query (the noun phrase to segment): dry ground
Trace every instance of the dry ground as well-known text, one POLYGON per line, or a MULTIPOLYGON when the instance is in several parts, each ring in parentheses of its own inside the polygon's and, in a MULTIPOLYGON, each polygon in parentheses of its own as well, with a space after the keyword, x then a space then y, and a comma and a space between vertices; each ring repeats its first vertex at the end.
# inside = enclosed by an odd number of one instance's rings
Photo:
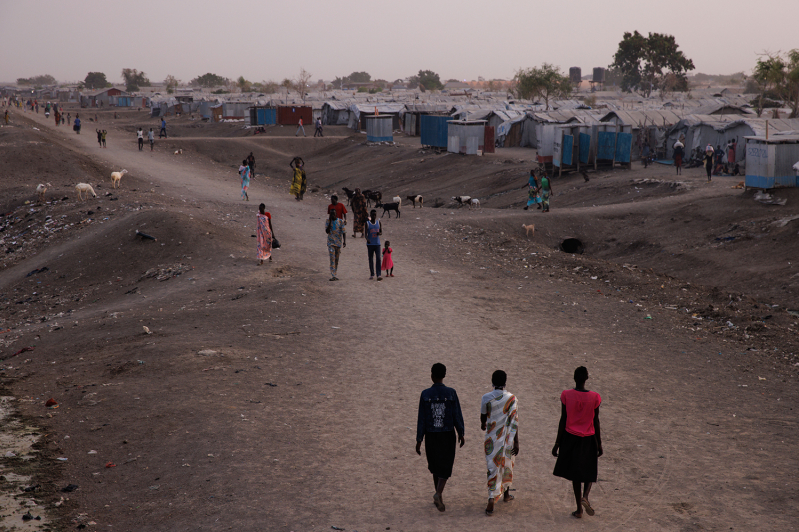
MULTIPOLYGON (((555 180, 552 212, 522 212, 531 150, 505 150, 479 159, 421 151, 417 139, 398 139, 398 147, 364 145, 364 137, 330 126, 324 139, 294 139, 293 128, 271 128, 266 136, 247 136, 238 124, 204 125, 185 117, 169 121, 170 138, 138 153, 134 132, 138 125, 158 127, 144 112, 102 113, 99 124, 110 131, 107 150, 98 148, 90 121, 79 136, 36 115, 14 112, 12 126, 0 129, 2 264, 0 275, 0 383, 26 421, 40 427, 39 456, 30 462, 0 457, 1 470, 32 473, 53 529, 65 531, 90 522, 89 528, 121 530, 393 530, 476 530, 492 525, 541 530, 794 530, 797 512, 796 376, 797 332, 797 234, 799 203, 797 191, 780 191, 785 207, 760 205, 725 177, 708 185, 695 169, 676 180, 670 168, 621 170, 555 180), (344 187, 382 188, 384 196, 423 193, 428 206, 384 221, 384 236, 395 249, 396 277, 369 283, 364 240, 349 238, 336 283, 329 283, 324 231, 325 193, 344 187), (551 474, 559 395, 581 363, 592 373, 588 386, 601 394, 604 453, 592 499, 598 515, 578 521, 571 518, 571 487, 551 474), (429 367, 440 360, 450 368, 446 382, 458 390, 466 418, 466 440, 445 493, 447 513, 435 511, 427 465, 413 452, 418 395, 429 383, 429 367), (497 367, 509 372, 509 389, 519 397, 521 450, 516 467, 516 500, 485 517, 484 462, 477 407, 497 367), (282 246, 271 265, 255 266, 255 208, 262 201, 268 204, 282 246), (312 191, 301 204, 288 195, 289 159, 304 156, 312 191), (252 150, 258 162, 249 202, 239 201, 237 163, 252 150), (566 235, 584 240, 587 253, 573 257, 555 249, 566 235), (458 193, 480 197, 483 210, 456 209, 448 199, 458 193), (94 184, 98 197, 80 203, 71 187, 80 180, 94 184), (51 182, 48 205, 33 204, 37 182, 51 182), (127 168, 120 190, 111 190, 109 173, 127 168), (520 224, 536 223, 536 235, 527 239, 520 224), (136 229, 156 237, 156 242, 135 237, 136 229), (44 408, 50 396, 59 402, 59 409, 44 408), (71 494, 59 492, 67 484, 79 485, 71 494), (429 208, 437 197, 447 206, 429 208)), ((20 491, 6 476, 4 488, 20 491)))

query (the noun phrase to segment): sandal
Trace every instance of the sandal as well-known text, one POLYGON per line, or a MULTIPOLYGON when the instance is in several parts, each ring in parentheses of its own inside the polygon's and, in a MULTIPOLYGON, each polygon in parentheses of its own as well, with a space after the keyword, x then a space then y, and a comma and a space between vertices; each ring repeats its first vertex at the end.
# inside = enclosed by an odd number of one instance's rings
POLYGON ((582 505, 589 516, 594 516, 595 512, 594 510, 587 499, 582 499, 582 505))
POLYGON ((515 498, 516 497, 512 495, 508 495, 504 497, 503 498, 504 502, 509 502, 514 500, 515 498))
POLYGON ((576 518, 581 519, 583 514, 576 511, 575 511, 571 513, 572 516, 576 518))

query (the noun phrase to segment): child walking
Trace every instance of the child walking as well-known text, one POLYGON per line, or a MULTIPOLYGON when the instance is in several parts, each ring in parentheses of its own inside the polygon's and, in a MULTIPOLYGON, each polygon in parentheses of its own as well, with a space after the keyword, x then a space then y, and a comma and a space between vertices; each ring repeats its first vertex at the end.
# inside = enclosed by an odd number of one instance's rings
POLYGON ((383 252, 383 256, 381 269, 386 271, 386 277, 394 277, 393 272, 394 264, 392 258, 392 251, 393 251, 390 247, 390 241, 386 240, 383 252))

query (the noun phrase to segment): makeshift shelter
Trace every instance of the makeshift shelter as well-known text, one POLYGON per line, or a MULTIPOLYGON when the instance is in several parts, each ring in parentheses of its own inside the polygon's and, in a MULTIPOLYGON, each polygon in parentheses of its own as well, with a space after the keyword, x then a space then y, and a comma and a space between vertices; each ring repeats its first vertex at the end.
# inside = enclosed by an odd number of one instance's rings
POLYGON ((459 153, 467 155, 473 155, 482 154, 484 149, 486 120, 477 120, 475 121, 448 121, 448 142, 447 151, 453 153, 459 153))
POLYGON ((350 106, 350 112, 348 126, 349 128, 359 130, 365 130, 365 122, 361 118, 366 115, 392 115, 392 127, 394 131, 400 129, 400 112, 404 110, 405 104, 401 103, 373 102, 368 103, 355 103, 350 106))
POLYGON ((799 187, 799 176, 792 166, 799 160, 799 135, 771 135, 769 136, 747 136, 745 153, 746 157, 746 169, 745 186, 767 189, 778 187, 799 187))
POLYGON ((354 103, 350 100, 339 101, 335 100, 329 100, 322 103, 321 114, 322 122, 326 125, 347 125, 349 122, 350 106, 354 103))

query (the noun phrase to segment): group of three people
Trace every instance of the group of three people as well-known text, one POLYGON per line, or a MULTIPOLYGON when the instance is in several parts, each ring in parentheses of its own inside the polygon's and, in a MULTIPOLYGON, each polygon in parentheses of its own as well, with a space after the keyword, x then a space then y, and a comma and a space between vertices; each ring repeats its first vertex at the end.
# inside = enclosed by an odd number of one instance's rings
MULTIPOLYGON (((598 458, 603 454, 599 419, 600 394, 584 388, 589 374, 583 365, 574 371, 575 388, 561 392, 561 416, 552 453, 557 459, 553 474, 572 481, 576 507, 572 515, 582 519, 584 508, 587 515, 595 515, 589 500, 591 485, 597 480, 598 458)), ((435 492, 432 500, 439 511, 445 512, 443 493, 447 480, 451 477, 456 449, 456 434, 461 448, 465 443, 465 428, 459 400, 455 390, 443 385, 447 367, 437 362, 430 371, 433 386, 423 391, 419 401, 416 443, 416 452, 420 455, 423 441, 429 470, 433 477, 435 492)), ((485 511, 488 516, 493 515, 495 503, 502 498, 506 503, 514 499, 511 490, 515 457, 519 452, 518 419, 518 399, 506 390, 507 374, 499 369, 492 376, 493 389, 482 397, 480 412, 481 429, 485 432, 484 447, 487 469, 488 504, 485 511)))

